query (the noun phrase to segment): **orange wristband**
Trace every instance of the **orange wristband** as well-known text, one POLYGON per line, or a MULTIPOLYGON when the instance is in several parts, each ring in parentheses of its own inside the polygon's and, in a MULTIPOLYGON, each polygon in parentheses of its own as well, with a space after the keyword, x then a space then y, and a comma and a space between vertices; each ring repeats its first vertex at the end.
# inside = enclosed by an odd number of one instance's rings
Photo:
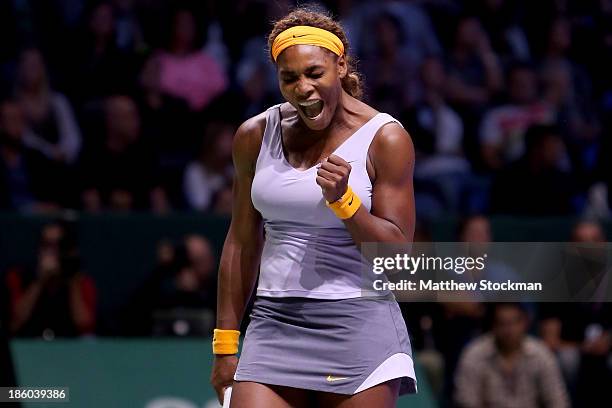
POLYGON ((326 201, 327 206, 331 209, 338 218, 343 219, 347 219, 352 217, 357 211, 361 205, 361 201, 358 195, 354 193, 350 186, 348 186, 347 191, 343 194, 341 198, 336 201, 332 203, 326 201))
POLYGON ((213 341, 212 344, 213 350, 213 354, 236 354, 238 350, 240 331, 234 330, 230 330, 214 329, 213 341))

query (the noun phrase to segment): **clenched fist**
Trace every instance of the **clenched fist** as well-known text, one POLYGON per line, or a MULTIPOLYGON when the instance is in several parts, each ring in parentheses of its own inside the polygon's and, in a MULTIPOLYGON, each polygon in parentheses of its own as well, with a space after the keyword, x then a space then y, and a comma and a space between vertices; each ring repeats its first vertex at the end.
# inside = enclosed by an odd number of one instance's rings
POLYGON ((223 404, 223 399, 226 388, 233 384, 233 378, 237 368, 238 362, 238 357, 234 355, 215 355, 210 380, 210 382, 215 390, 220 404, 223 404))
POLYGON ((340 157, 332 154, 325 160, 321 164, 317 172, 316 182, 321 187, 323 196, 330 203, 334 202, 341 198, 343 194, 347 191, 349 177, 351 170, 350 164, 340 157))

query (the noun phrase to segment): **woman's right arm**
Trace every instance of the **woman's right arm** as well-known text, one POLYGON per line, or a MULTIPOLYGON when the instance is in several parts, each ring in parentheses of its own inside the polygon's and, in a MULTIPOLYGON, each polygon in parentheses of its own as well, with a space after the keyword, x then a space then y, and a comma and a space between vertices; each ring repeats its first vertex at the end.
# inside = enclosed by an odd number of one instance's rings
POLYGON ((217 328, 238 330, 248 301, 255 286, 263 242, 263 233, 261 216, 254 207, 251 200, 251 187, 255 172, 255 166, 261 145, 265 124, 265 114, 261 114, 248 120, 242 124, 236 133, 233 144, 233 159, 235 170, 235 175, 233 185, 233 196, 232 219, 222 252, 218 277, 217 312, 217 328))
MULTIPOLYGON (((233 145, 233 158, 235 170, 233 190, 232 219, 222 252, 218 277, 217 312, 217 321, 216 328, 227 330, 239 330, 245 309, 255 285, 263 242, 262 218, 251 202, 251 187, 255 172, 255 167, 265 127, 265 114, 261 114, 243 123, 236 133, 233 145)), ((215 355, 210 379, 220 403, 223 404, 225 389, 232 385, 238 362, 237 356, 233 354, 215 355)))

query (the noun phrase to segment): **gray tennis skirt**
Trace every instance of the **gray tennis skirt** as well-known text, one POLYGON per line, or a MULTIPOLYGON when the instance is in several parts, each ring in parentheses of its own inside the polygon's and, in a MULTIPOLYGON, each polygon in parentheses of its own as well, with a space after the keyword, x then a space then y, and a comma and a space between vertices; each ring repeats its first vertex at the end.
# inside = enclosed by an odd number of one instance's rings
POLYGON ((247 381, 305 389, 351 395, 355 393, 366 380, 370 383, 375 370, 391 356, 402 355, 409 366, 401 368, 403 374, 393 376, 401 379, 400 394, 416 393, 416 380, 412 365, 411 348, 407 329, 398 305, 394 298, 360 298, 336 300, 328 300, 288 297, 282 298, 258 297, 255 302, 244 340, 237 370, 234 377, 235 381, 247 381))

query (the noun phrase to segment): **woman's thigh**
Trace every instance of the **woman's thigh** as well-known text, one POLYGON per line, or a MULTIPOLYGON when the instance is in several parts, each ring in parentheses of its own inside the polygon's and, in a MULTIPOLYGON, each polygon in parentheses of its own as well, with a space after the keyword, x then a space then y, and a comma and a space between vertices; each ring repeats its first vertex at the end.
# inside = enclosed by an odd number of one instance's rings
POLYGON ((401 379, 395 379, 377 385, 353 395, 346 395, 330 393, 318 393, 316 406, 323 408, 367 408, 371 407, 384 408, 392 408, 396 407, 400 386, 401 379))
POLYGON ((230 408, 306 408, 315 406, 311 403, 314 396, 311 391, 290 387, 271 385, 247 381, 242 381, 233 383, 230 408))

